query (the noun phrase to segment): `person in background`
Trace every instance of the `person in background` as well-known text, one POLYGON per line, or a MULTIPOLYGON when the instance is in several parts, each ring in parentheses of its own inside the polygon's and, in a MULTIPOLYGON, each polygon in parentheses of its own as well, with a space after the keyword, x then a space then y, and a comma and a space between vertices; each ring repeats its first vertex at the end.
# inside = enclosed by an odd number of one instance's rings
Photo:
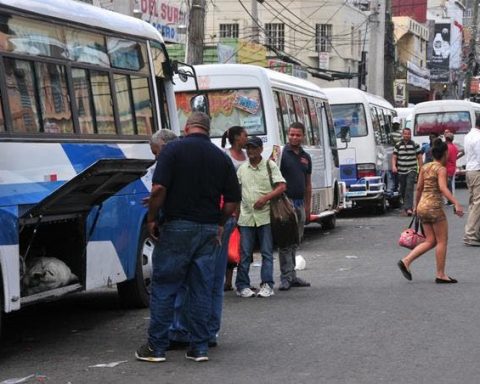
POLYGON ((448 284, 457 283, 457 280, 448 276, 445 272, 446 255, 448 239, 448 225, 446 216, 443 210, 443 196, 455 204, 455 214, 460 217, 463 216, 463 209, 457 199, 452 195, 447 186, 447 172, 445 166, 447 160, 448 150, 447 144, 437 137, 432 144, 432 156, 434 160, 421 168, 417 188, 415 210, 423 225, 426 238, 426 240, 418 245, 406 256, 397 263, 397 264, 403 275, 408 280, 412 280, 412 275, 410 269, 411 263, 429 250, 435 248, 436 264, 436 277, 435 282, 438 284, 448 284))
POLYGON ((409 216, 412 215, 414 187, 417 177, 417 169, 421 169, 422 165, 422 154, 419 145, 411 140, 411 130, 408 128, 404 128, 402 132, 402 140, 395 145, 394 148, 392 158, 392 172, 399 175, 400 193, 402 197, 404 213, 409 216))
MULTIPOLYGON (((224 132, 221 141, 221 147, 226 148, 227 139, 231 148, 225 149, 225 153, 229 156, 232 161, 236 171, 243 163, 247 161, 247 156, 244 148, 248 139, 247 133, 244 127, 238 126, 232 126, 224 132)), ((233 290, 233 286, 232 282, 234 269, 237 265, 232 263, 228 263, 226 268, 224 288, 225 291, 233 290)), ((236 226, 236 220, 232 219, 235 223, 236 226)))
MULTIPOLYGON (((448 147, 448 153, 446 165, 447 175, 447 184, 450 191, 454 196, 455 183, 456 163, 458 158, 462 156, 457 147, 453 142, 454 138, 453 133, 448 130, 445 130, 444 135, 445 141, 448 147)), ((447 200, 447 205, 452 205, 453 203, 451 201, 447 200)))
POLYGON ((157 158, 161 151, 164 146, 169 142, 174 140, 179 137, 172 131, 168 129, 160 129, 151 136, 150 141, 150 146, 152 154, 157 158))
MULTIPOLYGON (((311 203, 312 185, 311 181, 312 165, 312 161, 310 155, 302 149, 305 133, 305 126, 301 123, 295 122, 290 125, 288 132, 288 142, 284 147, 280 162, 280 170, 287 183, 286 195, 291 201, 296 213, 298 225, 299 239, 301 240, 303 236, 305 221, 309 222, 311 203)), ((297 245, 293 245, 288 247, 279 249, 279 260, 281 273, 279 290, 284 291, 288 290, 292 287, 309 287, 310 283, 298 277, 295 270, 295 264, 297 245)))
POLYGON ((173 321, 175 300, 177 293, 183 284, 187 284, 189 304, 189 322, 191 335, 190 348, 184 357, 197 362, 208 361, 208 343, 210 335, 208 324, 211 313, 214 266, 218 255, 225 222, 237 208, 241 197, 238 182, 232 162, 209 140, 210 120, 206 114, 199 112, 193 112, 186 122, 184 139, 172 142, 163 149, 159 155, 155 171, 147 218, 147 227, 151 238, 157 241, 153 253, 153 269, 151 289, 149 337, 147 343, 141 346, 135 353, 137 359, 150 362, 162 362, 166 360, 166 352, 169 346, 169 330, 173 321), (158 229, 157 216, 160 209, 164 210, 166 222, 158 229), (223 210, 219 208, 222 194, 224 199, 223 210))
POLYGON ((480 118, 478 115, 476 119, 476 124, 465 137, 466 175, 466 180, 469 193, 469 210, 467 222, 465 226, 464 240, 464 244, 470 246, 480 246, 480 118))
POLYGON ((240 263, 237 269, 236 284, 237 295, 243 298, 247 298, 255 296, 262 297, 269 297, 274 295, 273 262, 273 242, 270 221, 270 200, 282 194, 286 190, 285 180, 274 162, 269 160, 265 161, 262 157, 263 143, 259 137, 254 136, 249 138, 246 147, 249 161, 239 167, 237 174, 241 189, 242 198, 240 206, 240 213, 238 224, 240 229, 241 255, 240 263), (261 275, 261 285, 257 295, 250 287, 249 269, 256 235, 258 236, 262 258, 261 275), (269 161, 274 189, 272 190, 266 161, 269 161))
POLYGON ((394 145, 398 143, 398 142, 402 140, 402 133, 400 127, 400 118, 398 117, 393 117, 392 122, 392 131, 390 135, 391 137, 391 144, 394 145))
POLYGON ((421 148, 422 152, 424 155, 424 164, 431 162, 433 159, 431 151, 432 147, 432 144, 435 139, 439 137, 439 134, 433 132, 429 134, 429 143, 424 143, 421 148))

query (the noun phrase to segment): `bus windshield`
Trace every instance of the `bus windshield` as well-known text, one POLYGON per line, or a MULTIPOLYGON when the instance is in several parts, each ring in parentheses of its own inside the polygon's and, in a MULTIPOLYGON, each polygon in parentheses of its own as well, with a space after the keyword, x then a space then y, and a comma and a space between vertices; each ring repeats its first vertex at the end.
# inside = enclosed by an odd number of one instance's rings
MULTIPOLYGON (((250 89, 237 89, 215 90, 203 91, 208 97, 211 121, 211 128, 210 137, 215 138, 221 137, 226 130, 232 126, 243 126, 247 131, 248 135, 266 135, 264 112, 259 89, 248 88, 250 89)), ((194 92, 176 92, 176 101, 180 127, 184 127, 188 116, 192 113, 190 99, 199 93, 194 92)))
POLYGON ((446 129, 449 129, 452 133, 464 134, 468 133, 472 125, 469 111, 454 111, 452 112, 437 112, 417 114, 415 117, 415 124, 414 126, 415 130, 414 134, 417 136, 425 136, 431 133, 443 134, 446 129))
POLYGON ((337 138, 341 137, 340 136, 341 128, 346 126, 350 128, 350 137, 357 137, 366 136, 368 131, 366 122, 365 111, 363 104, 357 103, 355 104, 343 104, 331 105, 334 123, 335 130, 337 138))

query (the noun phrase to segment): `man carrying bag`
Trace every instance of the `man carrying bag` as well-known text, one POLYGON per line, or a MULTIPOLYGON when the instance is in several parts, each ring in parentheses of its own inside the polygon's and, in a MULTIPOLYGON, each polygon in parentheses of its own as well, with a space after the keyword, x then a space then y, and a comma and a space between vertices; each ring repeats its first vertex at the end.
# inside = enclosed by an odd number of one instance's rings
POLYGON ((240 230, 241 258, 237 271, 236 284, 237 295, 243 298, 254 297, 255 293, 250 287, 249 271, 255 238, 258 234, 262 258, 261 277, 261 285, 260 290, 256 296, 261 297, 268 297, 274 294, 273 288, 274 284, 273 275, 273 246, 270 216, 270 200, 280 196, 286 189, 285 181, 275 163, 268 160, 271 169, 273 189, 271 185, 266 161, 262 159, 263 143, 259 137, 254 136, 249 138, 246 146, 248 161, 239 167, 237 174, 241 186, 242 196, 238 225, 240 230))

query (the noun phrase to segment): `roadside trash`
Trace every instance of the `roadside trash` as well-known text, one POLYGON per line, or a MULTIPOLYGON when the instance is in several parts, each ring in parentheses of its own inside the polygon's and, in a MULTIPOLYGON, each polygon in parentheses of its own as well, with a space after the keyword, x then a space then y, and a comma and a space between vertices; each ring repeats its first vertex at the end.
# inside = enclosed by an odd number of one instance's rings
POLYGON ((253 267, 261 267, 261 262, 257 261, 258 262, 254 262, 250 265, 253 267))
POLYGON ((306 266, 306 262, 302 255, 297 255, 295 258, 295 270, 304 270, 306 266))
POLYGON ((25 383, 30 381, 31 383, 30 379, 34 379, 33 378, 37 379, 37 382, 44 382, 46 378, 46 376, 41 375, 31 374, 31 375, 21 378, 13 378, 2 381, 0 384, 14 384, 25 383))
POLYGON ((345 258, 350 259, 358 259, 358 256, 352 255, 348 255, 346 256, 345 257, 345 258))
POLYGON ((337 270, 340 272, 348 271, 351 269, 349 268, 341 268, 337 270))
POLYGON ((97 367, 106 368, 112 368, 117 366, 123 363, 129 362, 127 361, 129 360, 123 360, 125 361, 120 361, 108 363, 102 364, 98 364, 90 366, 88 367, 91 368, 97 367))

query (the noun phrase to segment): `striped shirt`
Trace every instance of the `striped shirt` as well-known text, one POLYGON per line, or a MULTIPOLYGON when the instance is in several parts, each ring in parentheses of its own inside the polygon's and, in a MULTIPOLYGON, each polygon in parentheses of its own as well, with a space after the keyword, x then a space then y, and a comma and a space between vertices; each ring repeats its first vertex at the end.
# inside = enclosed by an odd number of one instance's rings
POLYGON ((397 169, 399 174, 403 174, 408 173, 413 171, 417 172, 417 156, 421 154, 421 149, 419 145, 411 140, 406 143, 402 140, 395 145, 393 152, 397 157, 397 169))

